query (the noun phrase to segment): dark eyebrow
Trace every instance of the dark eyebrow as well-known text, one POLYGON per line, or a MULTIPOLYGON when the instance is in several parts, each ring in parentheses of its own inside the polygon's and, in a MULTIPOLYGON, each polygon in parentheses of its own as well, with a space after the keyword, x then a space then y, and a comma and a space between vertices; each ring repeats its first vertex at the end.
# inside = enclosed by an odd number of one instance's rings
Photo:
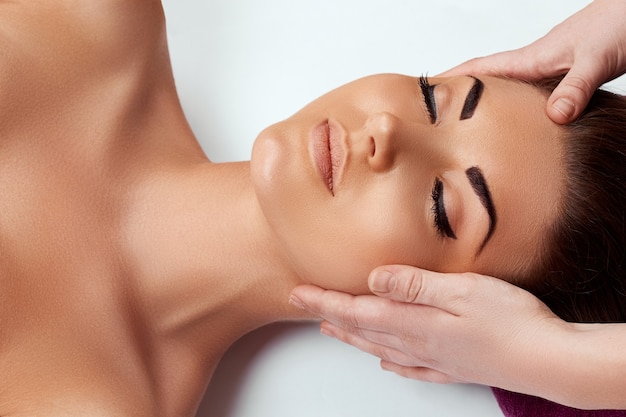
POLYGON ((474 83, 467 95, 463 106, 459 120, 464 120, 468 119, 472 117, 480 99, 484 88, 483 82, 477 78, 473 76, 470 77, 474 79, 474 83))
POLYGON ((495 230, 497 217, 495 207, 488 187, 482 172, 479 167, 473 166, 475 167, 468 168, 465 172, 468 179, 474 191, 479 198, 481 203, 486 210, 489 217, 489 227, 487 233, 480 246, 477 255, 481 252, 493 234, 494 230, 495 230))

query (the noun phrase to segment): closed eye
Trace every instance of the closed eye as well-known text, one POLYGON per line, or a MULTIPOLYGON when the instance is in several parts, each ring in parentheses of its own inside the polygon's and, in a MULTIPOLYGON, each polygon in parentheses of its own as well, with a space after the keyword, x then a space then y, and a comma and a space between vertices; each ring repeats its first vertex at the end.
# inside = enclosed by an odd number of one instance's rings
POLYGON ((435 124, 437 120, 437 109, 435 100, 434 95, 434 90, 435 86, 431 86, 428 80, 425 76, 420 76, 419 83, 423 98, 430 120, 431 124, 435 124))
POLYGON ((446 211, 444 201, 444 187, 443 183, 439 178, 435 178, 435 180, 431 195, 432 201, 432 210, 434 217, 434 226, 436 229, 439 236, 446 236, 453 239, 457 239, 456 235, 450 225, 446 211))

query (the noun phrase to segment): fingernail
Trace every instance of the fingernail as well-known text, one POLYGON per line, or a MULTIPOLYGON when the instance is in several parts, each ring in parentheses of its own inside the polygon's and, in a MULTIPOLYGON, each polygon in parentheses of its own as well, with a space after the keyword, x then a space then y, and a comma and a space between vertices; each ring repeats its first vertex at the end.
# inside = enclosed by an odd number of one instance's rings
POLYGON ((304 310, 306 309, 306 305, 298 298, 292 295, 290 295, 289 300, 289 304, 290 304, 294 307, 304 310))
POLYGON ((370 280, 370 288, 373 292, 384 293, 390 292, 394 288, 395 284, 395 278, 391 272, 384 270, 375 271, 370 280))
POLYGON ((568 119, 572 117, 575 111, 575 107, 573 102, 566 98, 560 98, 553 104, 553 108, 564 116, 568 119))

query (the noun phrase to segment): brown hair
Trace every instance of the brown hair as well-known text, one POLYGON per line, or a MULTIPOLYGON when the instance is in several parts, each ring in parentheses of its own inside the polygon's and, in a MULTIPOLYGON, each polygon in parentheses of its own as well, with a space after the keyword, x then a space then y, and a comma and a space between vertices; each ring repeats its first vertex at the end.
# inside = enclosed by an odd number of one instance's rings
MULTIPOLYGON (((581 116, 572 124, 565 126, 564 163, 566 174, 564 199, 557 220, 548 233, 547 251, 543 255, 540 264, 531 275, 529 290, 534 293, 562 318, 569 321, 584 322, 626 322, 626 101, 625 97, 598 89, 581 116)), ((559 80, 550 80, 536 85, 549 93, 558 84, 559 80)))

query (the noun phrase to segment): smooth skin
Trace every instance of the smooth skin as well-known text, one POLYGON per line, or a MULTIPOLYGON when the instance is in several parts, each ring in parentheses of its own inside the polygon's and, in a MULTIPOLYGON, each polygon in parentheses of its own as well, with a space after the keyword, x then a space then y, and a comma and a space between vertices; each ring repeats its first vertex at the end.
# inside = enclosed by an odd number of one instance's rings
POLYGON ((0 416, 32 415, 167 417, 193 416, 216 364, 230 344, 249 331, 275 321, 310 319, 313 315, 288 305, 288 295, 296 285, 310 283, 343 291, 368 292, 366 278, 369 271, 382 263, 424 264, 436 268, 454 259, 454 271, 465 270, 467 263, 485 273, 515 273, 513 266, 498 259, 535 257, 541 244, 541 234, 519 241, 520 229, 537 228, 556 214, 561 173, 558 163, 548 163, 561 147, 560 129, 542 112, 546 97, 534 88, 514 81, 482 76, 484 91, 471 117, 460 118, 476 79, 466 76, 432 80, 438 123, 431 122, 417 77, 384 74, 365 78, 334 90, 258 135, 251 162, 211 163, 199 145, 180 106, 169 59, 163 11, 157 0, 0 1, 0 114, 0 358, 0 416), (336 172, 332 194, 311 155, 311 131, 333 121, 334 155, 343 154, 342 173, 336 172), (479 256, 474 256, 488 229, 488 215, 464 173, 472 166, 480 166, 500 214, 498 224, 479 256), (432 191, 435 177, 445 183, 442 201, 458 239, 441 237, 434 224, 432 191), (393 246, 400 232, 415 248, 393 246), (329 247, 329 236, 344 238, 344 247, 329 247), (518 185, 516 193, 507 192, 512 181, 518 185), (350 245, 350 258, 341 250, 350 245))
MULTIPOLYGON (((559 319, 533 295, 499 279, 477 274, 442 274, 406 266, 394 265, 377 268, 370 274, 369 288, 376 296, 353 296, 309 286, 300 286, 291 293, 292 304, 308 310, 324 319, 321 326, 323 332, 379 357, 383 368, 407 377, 434 382, 464 382, 479 383, 542 397, 569 406, 586 409, 626 409, 626 400, 623 389, 626 385, 625 324, 572 324, 559 319)), ((585 107, 593 91, 603 83, 619 76, 626 71, 626 2, 619 0, 597 0, 556 27, 544 37, 524 48, 472 60, 444 73, 450 75, 489 73, 531 80, 567 73, 547 102, 546 113, 557 123, 567 123, 575 119, 585 107)))
POLYGON ((461 120, 460 116, 469 93, 478 81, 470 77, 432 78, 433 104, 437 109, 437 121, 430 120, 417 78, 393 74, 379 74, 354 81, 323 95, 290 117, 265 129, 256 139, 252 153, 251 170, 257 196, 266 218, 290 257, 299 275, 309 283, 354 294, 368 293, 366 278, 371 270, 381 264, 402 263, 445 272, 474 271, 523 279, 528 258, 539 259, 545 227, 557 216, 563 177, 562 164, 553 156, 562 153, 562 129, 551 122, 542 110, 546 97, 533 87, 514 81, 483 76, 484 90, 472 116, 461 120), (334 155, 339 155, 334 172, 332 194, 318 171, 311 150, 310 132, 327 121, 330 126, 334 155), (465 173, 472 167, 481 169, 498 218, 491 234, 489 215, 465 173), (433 187, 438 178, 442 185, 441 202, 454 238, 438 230, 434 212, 433 187))

